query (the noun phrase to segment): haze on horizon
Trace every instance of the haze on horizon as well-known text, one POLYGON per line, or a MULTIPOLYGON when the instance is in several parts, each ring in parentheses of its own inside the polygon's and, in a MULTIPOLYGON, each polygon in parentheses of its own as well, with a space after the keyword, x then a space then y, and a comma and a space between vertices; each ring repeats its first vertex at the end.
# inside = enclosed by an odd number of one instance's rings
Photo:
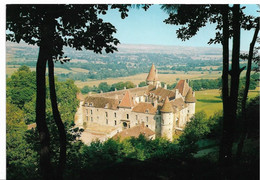
MULTIPOLYGON (((186 41, 181 41, 183 40, 177 38, 176 32, 181 26, 168 25, 163 22, 168 16, 167 13, 160 9, 160 5, 156 4, 152 5, 146 12, 142 9, 132 8, 129 11, 128 15, 125 19, 121 19, 120 13, 115 10, 109 10, 107 14, 101 17, 106 21, 110 22, 116 27, 117 31, 115 37, 119 39, 122 44, 136 44, 157 45, 178 46, 201 47, 214 47, 221 48, 221 44, 216 44, 208 45, 207 43, 209 39, 215 37, 215 24, 209 24, 205 27, 200 30, 197 35, 186 41)), ((252 39, 254 31, 247 31, 241 30, 241 51, 248 51, 250 43, 252 39)), ((256 17, 260 14, 256 11, 260 8, 255 4, 248 4, 240 6, 247 6, 244 10, 245 13, 256 17)), ((233 43, 230 41, 230 45, 233 43)))

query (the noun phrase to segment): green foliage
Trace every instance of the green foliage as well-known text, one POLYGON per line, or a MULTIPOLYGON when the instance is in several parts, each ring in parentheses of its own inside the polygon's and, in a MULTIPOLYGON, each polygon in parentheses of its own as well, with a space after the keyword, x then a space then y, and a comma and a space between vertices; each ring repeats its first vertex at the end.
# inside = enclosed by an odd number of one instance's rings
POLYGON ((21 66, 18 70, 19 71, 14 72, 10 78, 8 78, 6 83, 7 89, 7 99, 10 103, 15 104, 20 108, 23 108, 25 104, 31 101, 33 96, 36 92, 36 76, 35 72, 30 71, 29 67, 25 66, 21 66))
POLYGON ((190 87, 194 88, 192 89, 196 91, 204 89, 218 89, 222 86, 221 81, 221 79, 201 79, 199 80, 190 80, 189 83, 190 87))
POLYGON ((90 92, 93 92, 100 93, 101 91, 106 92, 115 91, 115 89, 120 90, 124 89, 124 88, 128 89, 133 88, 135 87, 134 83, 130 81, 125 81, 127 82, 121 82, 115 83, 111 85, 108 85, 107 82, 102 82, 97 86, 99 87, 94 86, 92 87, 85 85, 87 86, 85 86, 81 89, 81 93, 86 94, 90 92))
POLYGON ((179 143, 182 148, 184 152, 191 153, 195 153, 198 149, 198 147, 196 143, 199 140, 206 137, 206 136, 210 131, 210 130, 207 117, 204 111, 200 111, 200 112, 195 113, 194 117, 192 117, 190 122, 188 122, 185 128, 183 133, 180 137, 179 139, 179 143))
POLYGON ((106 92, 110 91, 110 87, 111 88, 107 83, 108 82, 102 82, 98 85, 98 89, 101 91, 106 92))
POLYGON ((6 106, 6 145, 7 171, 7 175, 8 179, 18 179, 22 178, 25 179, 38 178, 38 173, 37 169, 38 161, 37 162, 38 155, 30 146, 26 141, 25 138, 27 127, 24 120, 25 113, 16 106, 12 104, 7 103, 6 106))
POLYGON ((143 81, 138 84, 139 87, 143 87, 147 85, 145 81, 143 81))

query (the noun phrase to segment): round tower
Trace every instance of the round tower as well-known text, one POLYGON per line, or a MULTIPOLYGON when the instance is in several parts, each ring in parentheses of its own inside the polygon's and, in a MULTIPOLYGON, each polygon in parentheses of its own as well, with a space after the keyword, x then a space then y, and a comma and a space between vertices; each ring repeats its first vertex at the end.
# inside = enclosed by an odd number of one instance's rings
POLYGON ((188 111, 187 113, 188 117, 188 121, 189 121, 191 117, 195 114, 195 102, 196 104, 195 92, 192 92, 192 88, 190 88, 185 98, 185 103, 189 106, 187 107, 188 111))
POLYGON ((160 111, 161 111, 161 137, 164 137, 172 141, 173 131, 173 109, 168 97, 166 97, 165 101, 160 111))

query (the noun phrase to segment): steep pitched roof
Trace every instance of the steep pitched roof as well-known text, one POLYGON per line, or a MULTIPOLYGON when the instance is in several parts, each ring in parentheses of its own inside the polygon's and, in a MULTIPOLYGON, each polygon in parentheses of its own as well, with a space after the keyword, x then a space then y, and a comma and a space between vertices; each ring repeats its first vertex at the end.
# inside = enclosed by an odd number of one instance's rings
POLYGON ((190 88, 185 98, 185 102, 191 103, 195 103, 196 102, 196 98, 193 96, 192 92, 192 88, 190 88))
POLYGON ((92 103, 93 105, 93 107, 100 108, 116 109, 117 109, 117 107, 119 103, 120 102, 116 99, 114 99, 102 97, 88 96, 87 98, 86 96, 85 103, 90 103, 88 104, 92 103))
POLYGON ((184 80, 179 80, 179 81, 176 86, 175 89, 178 89, 179 91, 182 95, 182 96, 186 96, 189 89, 189 87, 188 83, 184 80))
POLYGON ((173 99, 175 96, 175 92, 171 90, 166 89, 159 87, 156 89, 155 88, 150 91, 150 93, 152 93, 158 96, 161 96, 161 99, 158 100, 161 101, 161 100, 166 98, 167 97, 171 99, 173 99))
POLYGON ((175 100, 171 101, 171 105, 175 108, 178 108, 176 109, 181 110, 187 106, 183 100, 182 98, 176 98, 178 99, 173 99, 175 100))
POLYGON ((156 71, 155 66, 153 63, 152 66, 148 75, 146 79, 148 81, 154 81, 158 80, 158 78, 156 74, 156 71))
POLYGON ((134 106, 134 102, 131 95, 130 96, 130 92, 127 90, 125 93, 125 94, 120 104, 119 103, 119 107, 123 107, 130 108, 134 106))
POLYGON ((139 103, 134 107, 132 111, 135 112, 141 113, 156 114, 157 108, 158 107, 155 107, 150 103, 141 102, 139 103))
POLYGON ((165 112, 168 113, 173 112, 173 109, 168 97, 169 96, 167 96, 161 109, 160 110, 161 112, 165 112))
POLYGON ((143 125, 138 125, 136 126, 135 126, 131 128, 124 130, 119 133, 117 133, 114 137, 113 135, 113 139, 117 139, 118 137, 122 140, 128 137, 137 137, 141 134, 142 134, 146 137, 149 137, 155 134, 156 133, 147 127, 143 125))

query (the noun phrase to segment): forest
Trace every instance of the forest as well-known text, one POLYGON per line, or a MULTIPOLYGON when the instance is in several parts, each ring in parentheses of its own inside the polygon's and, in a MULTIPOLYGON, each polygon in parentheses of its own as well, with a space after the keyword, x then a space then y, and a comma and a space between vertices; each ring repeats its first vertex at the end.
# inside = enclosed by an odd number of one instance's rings
MULTIPOLYGON (((133 6, 120 4, 76 5, 65 4, 53 5, 28 5, 7 5, 6 13, 6 40, 19 43, 23 41, 28 44, 39 46, 35 72, 30 70, 28 66, 22 66, 6 80, 6 139, 7 179, 14 179, 140 179, 259 179, 259 94, 256 98, 248 99, 248 93, 252 80, 251 72, 254 63, 259 63, 259 56, 256 52, 255 46, 259 30, 259 18, 243 13, 244 7, 238 4, 230 5, 226 4, 218 5, 213 4, 197 5, 160 5, 162 10, 167 13, 167 18, 161 21, 169 25, 180 25, 176 32, 178 38, 185 41, 196 35, 200 28, 206 26, 208 22, 216 24, 215 37, 209 40, 209 44, 220 44, 222 48, 222 61, 218 62, 222 69, 221 81, 216 79, 214 83, 220 85, 223 110, 208 118, 203 111, 197 112, 180 135, 176 135, 172 142, 160 137, 154 140, 148 139, 141 135, 137 138, 129 138, 125 140, 111 139, 103 143, 96 141, 87 146, 80 141, 79 137, 83 129, 73 128, 74 116, 79 103, 76 97, 79 90, 75 85, 73 80, 68 79, 61 81, 54 75, 55 67, 60 63, 65 66, 70 59, 64 54, 64 47, 69 47, 78 50, 86 49, 98 54, 117 52, 117 45, 121 42, 113 36, 117 30, 110 22, 104 22, 101 15, 106 15, 108 9, 113 9, 118 11, 122 19, 127 18, 129 12, 133 6), (240 54, 240 40, 241 29, 254 32, 248 53, 240 54), (241 78, 241 71, 246 71, 246 76, 242 82, 241 78), (241 59, 245 60, 247 66, 241 66, 241 59)), ((102 83, 97 91, 110 91, 112 87, 106 83, 102 83)), ((200 88, 193 85, 194 89, 207 87, 211 82, 207 80, 202 80, 195 84, 201 83, 200 88)), ((113 87, 132 86, 132 82, 119 82, 113 87)), ((147 11, 152 4, 136 5, 141 10, 147 11)), ((105 66, 101 64, 93 74, 104 71, 105 66)), ((123 64, 118 66, 134 68, 133 64, 123 64)), ((165 65, 172 60, 160 61, 160 65, 165 65)))

